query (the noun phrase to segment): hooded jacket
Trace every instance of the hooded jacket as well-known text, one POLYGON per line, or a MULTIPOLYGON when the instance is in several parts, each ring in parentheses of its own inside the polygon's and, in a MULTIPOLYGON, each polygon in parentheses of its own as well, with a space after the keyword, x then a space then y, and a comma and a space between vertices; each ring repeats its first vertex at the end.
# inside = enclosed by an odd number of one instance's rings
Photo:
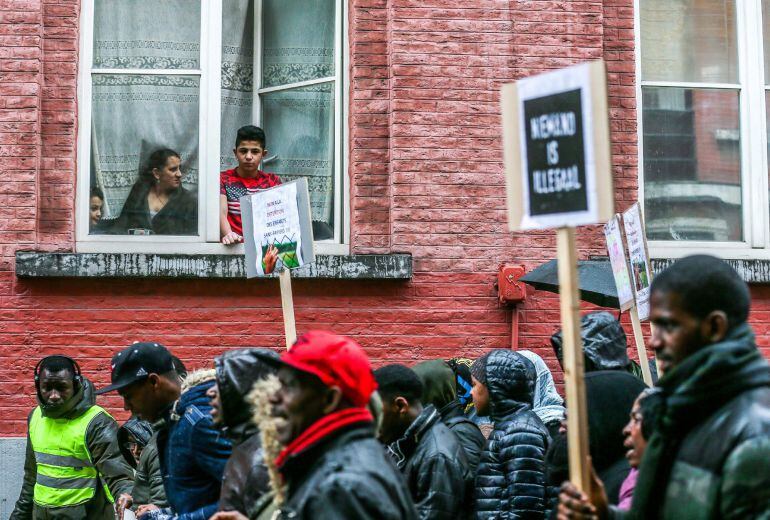
POLYGON ((172 509, 178 516, 178 520, 206 520, 217 511, 224 469, 231 452, 231 443, 213 424, 210 411, 209 399, 205 392, 214 384, 214 370, 190 373, 184 383, 181 396, 153 426, 157 433, 157 442, 160 466, 167 498, 172 509))
POLYGON ((463 413, 463 409, 457 397, 456 376, 448 364, 442 360, 432 360, 417 364, 413 368, 414 372, 420 377, 423 383, 422 403, 426 404, 432 404, 439 412, 444 423, 457 438, 466 454, 471 475, 475 475, 479 460, 486 440, 478 426, 463 413))
POLYGON ((534 365, 522 355, 509 350, 494 350, 494 351, 476 361, 482 363, 483 379, 489 394, 489 414, 495 425, 481 457, 475 483, 475 515, 477 519, 518 518, 538 519, 544 518, 547 500, 545 454, 549 441, 548 430, 532 409, 532 405, 536 374, 534 365))
POLYGON ((279 357, 273 351, 266 349, 243 349, 226 353, 215 359, 215 370, 221 405, 220 425, 233 443, 232 453, 225 468, 220 496, 219 509, 223 511, 235 510, 247 515, 250 506, 255 503, 270 490, 270 477, 264 461, 264 453, 257 425, 252 420, 251 404, 247 402, 247 397, 255 383, 275 373, 275 369, 267 365, 254 354, 258 352, 279 357))
POLYGON ((124 458, 135 469, 133 496, 133 510, 141 505, 150 504, 163 508, 168 506, 165 494, 158 456, 157 447, 152 426, 149 422, 132 417, 118 429, 118 443, 124 458), (143 449, 137 462, 133 455, 127 447, 129 433, 143 449))
POLYGON ((402 437, 387 447, 395 459, 397 467, 403 472, 420 519, 454 519, 466 514, 469 509, 470 484, 472 479, 472 474, 464 451, 456 437, 441 421, 440 415, 432 405, 428 405, 404 433, 402 437))
POLYGON ((551 371, 541 357, 533 352, 526 350, 516 351, 534 363, 536 371, 536 379, 533 403, 533 410, 550 431, 558 430, 558 426, 565 417, 564 401, 557 391, 551 371))
MULTIPOLYGON (((67 520, 97 519, 113 520, 114 516, 113 507, 103 489, 102 483, 106 484, 112 496, 116 498, 124 493, 131 493, 133 485, 133 471, 121 454, 117 440, 118 425, 114 419, 105 413, 98 413, 89 424, 85 436, 86 446, 98 473, 99 481, 95 496, 88 502, 81 505, 62 508, 45 508, 34 503, 33 496, 37 473, 35 454, 28 434, 22 488, 10 520, 46 519, 67 520)), ((43 405, 38 394, 38 400, 43 416, 67 419, 74 419, 81 416, 97 403, 93 385, 88 379, 83 378, 83 383, 70 400, 62 407, 52 409, 43 405)))
MULTIPOLYGON (((610 504, 618 504, 621 485, 631 470, 625 455, 627 450, 624 446, 624 437, 622 430, 627 423, 634 401, 646 387, 643 381, 629 373, 615 370, 605 370, 585 374, 586 403, 588 415, 589 449, 592 460, 592 464, 604 486, 610 504)), ((551 489, 557 492, 563 481, 569 480, 568 453, 566 434, 557 434, 547 452, 548 479, 551 489)), ((558 504, 556 495, 552 495, 550 507, 555 508, 558 504)))

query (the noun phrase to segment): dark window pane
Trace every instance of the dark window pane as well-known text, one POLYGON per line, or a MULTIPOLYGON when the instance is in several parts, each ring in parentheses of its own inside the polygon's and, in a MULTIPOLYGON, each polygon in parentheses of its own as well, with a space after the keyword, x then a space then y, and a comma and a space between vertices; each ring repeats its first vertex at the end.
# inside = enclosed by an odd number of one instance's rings
POLYGON ((738 241, 742 239, 742 210, 740 148, 739 91, 708 89, 686 89, 667 87, 643 87, 643 127, 644 187, 647 235, 649 240, 685 240, 738 241))

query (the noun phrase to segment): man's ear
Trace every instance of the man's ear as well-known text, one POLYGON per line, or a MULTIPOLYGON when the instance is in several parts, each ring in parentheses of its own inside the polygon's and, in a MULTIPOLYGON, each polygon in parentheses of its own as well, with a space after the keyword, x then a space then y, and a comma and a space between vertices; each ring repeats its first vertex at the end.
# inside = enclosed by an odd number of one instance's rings
POLYGON ((704 339, 708 340, 708 344, 711 344, 719 342, 723 340, 727 334, 729 327, 729 321, 724 311, 718 310, 714 310, 703 320, 702 329, 704 339))
POLYGON ((160 377, 158 374, 152 373, 147 377, 147 381, 154 390, 159 388, 161 384, 160 377))
POLYGON ((331 386, 326 392, 324 400, 325 400, 323 410, 324 414, 328 414, 336 411, 339 407, 342 400, 343 396, 342 392, 340 388, 336 386, 331 386))
POLYGON ((393 401, 397 412, 400 414, 404 414, 407 413, 410 407, 408 400, 404 397, 398 396, 393 401))

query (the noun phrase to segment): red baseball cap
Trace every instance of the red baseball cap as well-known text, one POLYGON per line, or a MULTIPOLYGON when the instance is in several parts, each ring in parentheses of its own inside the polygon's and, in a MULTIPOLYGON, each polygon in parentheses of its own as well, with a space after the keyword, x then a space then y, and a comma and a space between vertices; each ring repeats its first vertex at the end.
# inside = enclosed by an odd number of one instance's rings
POLYGON ((344 396, 356 406, 366 406, 377 385, 368 358, 361 346, 350 338, 325 331, 315 330, 306 333, 299 337, 291 348, 281 355, 280 363, 298 370, 315 375, 327 386, 339 386, 344 396))

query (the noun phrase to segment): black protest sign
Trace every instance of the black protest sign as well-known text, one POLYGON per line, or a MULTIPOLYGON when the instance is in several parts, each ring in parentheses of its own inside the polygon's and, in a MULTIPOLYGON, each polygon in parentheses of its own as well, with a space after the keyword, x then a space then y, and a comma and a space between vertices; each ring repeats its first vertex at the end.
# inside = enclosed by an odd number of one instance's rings
POLYGON ((513 231, 578 226, 606 222, 614 213, 605 63, 598 60, 526 78, 502 87, 501 104, 503 127, 503 144, 509 229, 513 231))
POLYGON ((524 117, 525 123, 530 214, 539 215, 588 210, 588 197, 586 189, 586 172, 583 134, 581 92, 580 88, 569 91, 524 101, 524 117))

